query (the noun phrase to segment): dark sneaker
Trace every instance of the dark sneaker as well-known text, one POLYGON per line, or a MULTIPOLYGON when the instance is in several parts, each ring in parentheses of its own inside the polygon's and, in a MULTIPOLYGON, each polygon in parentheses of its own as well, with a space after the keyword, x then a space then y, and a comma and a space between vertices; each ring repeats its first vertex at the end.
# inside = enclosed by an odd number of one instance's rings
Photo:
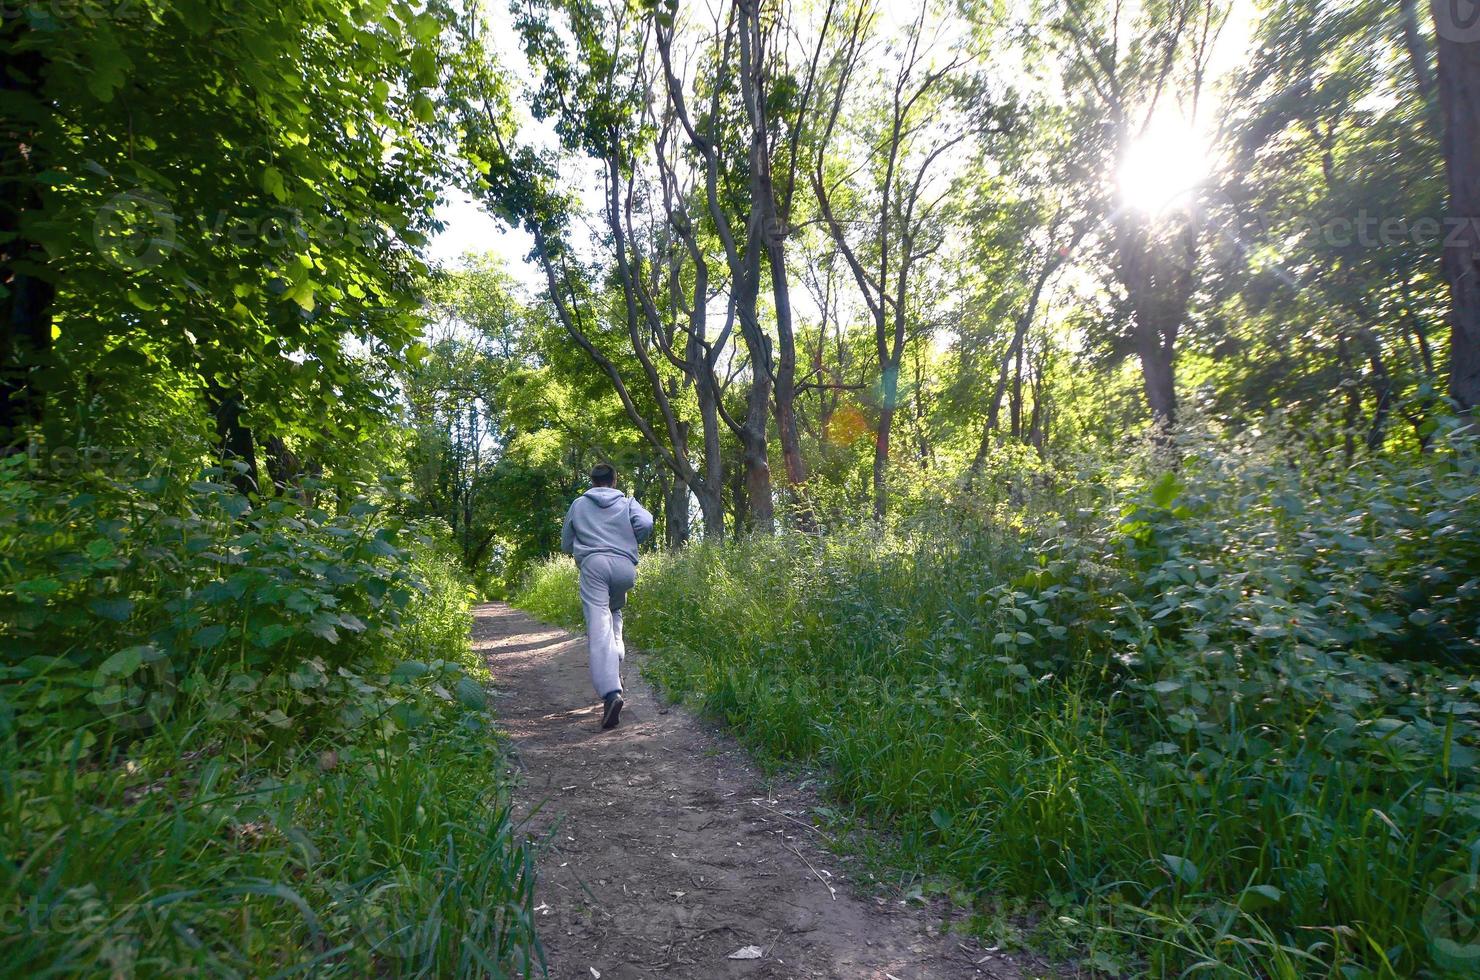
POLYGON ((624 705, 624 699, 619 691, 605 700, 601 726, 604 731, 618 726, 621 709, 624 705))

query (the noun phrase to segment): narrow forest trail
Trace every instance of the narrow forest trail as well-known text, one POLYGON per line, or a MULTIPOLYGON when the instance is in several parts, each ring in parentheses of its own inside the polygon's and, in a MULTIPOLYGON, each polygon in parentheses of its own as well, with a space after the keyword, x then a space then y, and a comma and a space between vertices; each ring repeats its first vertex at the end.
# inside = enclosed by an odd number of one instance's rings
POLYGON ((531 835, 551 841, 540 857, 537 920, 552 977, 559 980, 756 977, 853 980, 939 978, 1017 978, 1046 975, 1020 960, 941 933, 939 913, 859 894, 844 880, 838 857, 825 849, 808 816, 806 792, 795 786, 766 784, 733 740, 680 708, 667 705, 637 673, 641 654, 628 653, 628 703, 618 729, 598 731, 598 705, 588 687, 585 638, 539 622, 501 603, 477 607, 473 643, 493 670, 501 725, 511 736, 518 776, 514 796, 531 835), (730 958, 750 946, 751 959, 730 958))

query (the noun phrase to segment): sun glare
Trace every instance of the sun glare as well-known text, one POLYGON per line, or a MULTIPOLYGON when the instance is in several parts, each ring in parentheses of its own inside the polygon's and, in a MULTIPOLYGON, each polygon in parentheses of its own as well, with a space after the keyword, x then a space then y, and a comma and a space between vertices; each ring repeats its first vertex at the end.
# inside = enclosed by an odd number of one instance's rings
POLYGON ((1178 118, 1155 122, 1128 150, 1120 163, 1118 181, 1121 200, 1125 206, 1154 215, 1186 204, 1194 190, 1208 178, 1211 166, 1207 140, 1198 130, 1178 118))

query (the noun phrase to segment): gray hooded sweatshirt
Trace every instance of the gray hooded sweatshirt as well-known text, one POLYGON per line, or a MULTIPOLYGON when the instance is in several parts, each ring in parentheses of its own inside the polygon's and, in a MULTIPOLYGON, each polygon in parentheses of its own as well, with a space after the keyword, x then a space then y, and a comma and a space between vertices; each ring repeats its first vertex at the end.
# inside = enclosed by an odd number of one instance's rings
POLYGON ((574 556, 578 566, 590 555, 605 554, 625 557, 635 565, 638 561, 638 545, 650 536, 654 523, 653 516, 637 502, 613 487, 593 487, 571 504, 564 520, 561 551, 574 556))

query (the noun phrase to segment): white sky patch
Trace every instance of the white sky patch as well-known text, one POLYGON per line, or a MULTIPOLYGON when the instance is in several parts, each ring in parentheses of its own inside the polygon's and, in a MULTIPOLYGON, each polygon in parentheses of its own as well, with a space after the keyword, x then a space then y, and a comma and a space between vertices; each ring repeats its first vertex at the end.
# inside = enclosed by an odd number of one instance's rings
POLYGON ((498 256, 518 283, 533 294, 544 287, 544 279, 535 263, 525 260, 533 247, 533 238, 521 229, 511 228, 493 217, 468 195, 458 190, 448 190, 446 201, 437 208, 437 216, 447 227, 431 241, 427 256, 434 264, 455 265, 465 256, 492 253, 498 256))
POLYGON ((1247 62, 1254 29, 1257 24, 1257 12, 1253 0, 1232 0, 1227 19, 1209 58, 1209 74, 1215 80, 1221 79, 1241 67, 1247 62))

